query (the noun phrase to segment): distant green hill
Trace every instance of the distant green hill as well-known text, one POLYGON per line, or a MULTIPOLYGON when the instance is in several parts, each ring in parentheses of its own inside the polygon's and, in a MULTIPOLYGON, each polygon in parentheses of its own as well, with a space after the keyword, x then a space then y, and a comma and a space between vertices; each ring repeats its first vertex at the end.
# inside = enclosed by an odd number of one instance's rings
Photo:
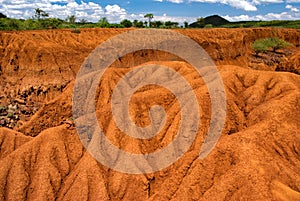
POLYGON ((229 21, 217 15, 212 15, 214 16, 209 16, 204 18, 200 18, 195 22, 189 25, 189 27, 194 28, 202 28, 206 26, 207 25, 211 25, 215 27, 216 27, 228 24, 230 23, 229 21))
POLYGON ((290 28, 295 28, 300 29, 300 20, 283 20, 263 21, 245 21, 231 22, 217 15, 212 15, 214 16, 209 16, 204 18, 200 18, 195 22, 190 24, 189 27, 192 28, 216 27, 232 28, 236 28, 245 27, 243 28, 252 27, 269 27, 290 28))

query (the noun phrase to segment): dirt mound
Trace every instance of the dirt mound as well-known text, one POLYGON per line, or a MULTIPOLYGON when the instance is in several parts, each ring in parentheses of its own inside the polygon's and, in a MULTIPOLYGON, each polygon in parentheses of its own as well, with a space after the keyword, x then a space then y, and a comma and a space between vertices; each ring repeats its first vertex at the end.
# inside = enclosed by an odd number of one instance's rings
MULTIPOLYGON (((96 161, 85 151, 78 138, 75 128, 68 123, 52 128, 56 124, 46 124, 52 120, 57 123, 63 119, 56 119, 57 113, 61 116, 68 117, 71 103, 70 89, 66 89, 60 97, 42 107, 29 124, 26 132, 30 133, 30 124, 34 134, 39 123, 43 131, 35 138, 25 137, 21 134, 2 128, 1 132, 0 191, 3 199, 23 200, 28 199, 87 200, 227 200, 300 200, 300 183, 299 179, 300 165, 299 113, 295 112, 300 110, 300 81, 299 76, 294 74, 256 71, 234 66, 220 66, 219 69, 224 81, 227 97, 227 105, 228 109, 225 128, 217 146, 209 156, 203 160, 198 159, 198 154, 208 126, 207 121, 209 117, 209 98, 206 87, 201 79, 195 79, 195 75, 190 66, 183 62, 173 62, 159 62, 178 70, 191 83, 199 100, 203 113, 201 117, 201 127, 194 143, 188 152, 178 161, 171 166, 156 173, 144 175, 131 175, 119 173, 107 168, 96 161)), ((99 121, 106 132, 109 139, 117 146, 128 151, 151 152, 164 146, 170 142, 175 134, 172 130, 177 128, 178 120, 177 114, 180 109, 169 92, 158 87, 145 87, 132 100, 131 108, 133 120, 139 124, 147 124, 149 118, 146 112, 151 104, 150 97, 158 97, 157 101, 164 100, 164 106, 170 119, 161 133, 156 137, 148 142, 130 139, 117 130, 107 111, 112 90, 120 76, 129 70, 112 68, 104 75, 105 83, 99 87, 104 96, 97 101, 99 121)))
MULTIPOLYGON (((85 149, 79 139, 72 115, 72 99, 75 76, 85 57, 99 44, 110 37, 127 30, 123 29, 83 29, 79 35, 67 30, 8 32, 0 32, 0 84, 2 95, 0 102, 6 106, 0 109, 0 116, 13 110, 12 120, 18 114, 24 121, 14 131, 6 128, 0 128, 0 200, 183 200, 300 200, 300 121, 300 80, 298 74, 283 72, 276 72, 272 69, 254 70, 250 68, 253 63, 250 45, 257 38, 279 36, 299 47, 300 35, 298 30, 284 29, 227 29, 177 30, 197 41, 207 51, 217 64, 224 83, 227 99, 227 111, 226 122, 218 144, 206 159, 198 159, 199 153, 209 127, 211 111, 210 98, 206 85, 189 64, 176 56, 165 52, 146 50, 136 52, 126 55, 113 63, 104 74, 97 90, 99 95, 95 101, 98 121, 110 141, 117 147, 132 153, 151 153, 168 145, 175 137, 180 121, 180 108, 177 100, 171 92, 161 87, 150 85, 139 89, 130 100, 129 113, 133 122, 140 126, 150 125, 149 108, 156 103, 163 106, 167 115, 166 123, 161 131, 154 137, 148 140, 139 140, 124 134, 116 125, 111 113, 111 98, 113 90, 121 77, 131 70, 143 64, 159 64, 167 66, 178 72, 189 82, 195 93, 199 103, 201 113, 198 132, 195 140, 185 155, 172 165, 156 173, 140 175, 131 175, 117 172, 104 166, 93 158, 85 149), (29 114, 22 117, 23 110, 29 114), (41 105, 32 105, 37 102, 41 105)), ((279 62, 288 72, 299 67, 299 52, 295 47, 288 58, 279 62)))

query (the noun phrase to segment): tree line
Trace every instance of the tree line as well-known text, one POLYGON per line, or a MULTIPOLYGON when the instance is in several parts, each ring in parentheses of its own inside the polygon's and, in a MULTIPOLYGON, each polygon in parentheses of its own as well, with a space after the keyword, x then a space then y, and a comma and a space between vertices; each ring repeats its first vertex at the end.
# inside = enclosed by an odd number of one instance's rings
POLYGON ((139 28, 188 28, 188 24, 186 21, 183 26, 179 26, 179 22, 165 21, 167 22, 159 21, 153 21, 154 15, 151 13, 144 15, 145 21, 139 20, 135 20, 131 21, 127 19, 122 20, 120 23, 110 23, 106 17, 102 17, 99 21, 95 23, 89 22, 85 19, 77 19, 75 15, 68 16, 66 19, 53 18, 49 17, 49 13, 46 12, 39 8, 34 9, 34 15, 29 19, 23 20, 25 19, 18 19, 8 18, 2 13, 0 13, 0 30, 26 30, 45 29, 68 28, 94 28, 98 27, 103 28, 128 28, 132 27, 139 28))

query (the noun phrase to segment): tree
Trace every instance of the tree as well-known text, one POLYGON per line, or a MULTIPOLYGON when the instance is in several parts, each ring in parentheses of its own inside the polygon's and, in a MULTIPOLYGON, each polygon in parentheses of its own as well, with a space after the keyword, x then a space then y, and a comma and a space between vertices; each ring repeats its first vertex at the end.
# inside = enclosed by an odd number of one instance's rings
POLYGON ((121 25, 127 28, 132 27, 133 24, 132 23, 130 20, 125 19, 121 21, 120 24, 121 25))
POLYGON ((35 11, 34 18, 40 20, 42 17, 43 19, 49 16, 49 13, 46 12, 39 8, 36 8, 35 11))
POLYGON ((34 18, 39 20, 41 18, 41 14, 42 10, 40 8, 36 8, 35 11, 34 18))
POLYGON ((136 27, 138 27, 138 20, 135 19, 133 22, 133 26, 136 27))
POLYGON ((85 24, 89 22, 85 19, 80 19, 80 21, 78 21, 82 24, 85 24))
POLYGON ((144 14, 144 18, 148 18, 148 22, 150 28, 151 26, 151 21, 154 17, 154 15, 150 13, 149 13, 145 15, 144 14))
POLYGON ((7 18, 7 16, 2 13, 0 13, 0 18, 7 18))
POLYGON ((257 56, 260 52, 265 52, 267 51, 269 47, 268 46, 266 42, 265 44, 265 39, 258 39, 260 40, 256 40, 252 45, 252 48, 255 52, 257 56))
POLYGON ((133 26, 137 28, 143 28, 144 26, 143 22, 142 21, 134 20, 133 22, 133 26))
POLYGON ((179 24, 178 22, 166 21, 165 23, 165 27, 168 28, 177 28, 179 24))
POLYGON ((271 48, 272 48, 272 51, 275 52, 279 49, 284 48, 288 46, 291 46, 291 44, 281 39, 276 37, 277 38, 267 38, 255 40, 253 44, 252 43, 252 47, 256 54, 257 55, 261 52, 265 52, 271 48))
POLYGON ((102 18, 98 21, 99 28, 100 27, 102 28, 109 27, 110 23, 108 21, 106 17, 104 17, 102 18))
POLYGON ((70 15, 72 16, 68 16, 66 20, 68 22, 72 24, 74 24, 76 22, 76 18, 75 15, 70 15))
POLYGON ((279 49, 284 48, 288 46, 291 46, 291 44, 277 37, 273 38, 269 38, 268 37, 267 42, 270 48, 271 47, 273 50, 273 52, 275 52, 279 49))
POLYGON ((203 17, 199 18, 197 20, 197 25, 202 28, 205 26, 205 21, 203 17))
POLYGON ((164 24, 162 21, 153 21, 155 22, 151 22, 151 27, 158 28, 162 27, 164 24))
POLYGON ((42 11, 41 15, 43 19, 47 17, 49 17, 49 13, 43 12, 42 11))
POLYGON ((38 28, 54 29, 58 28, 63 22, 63 20, 56 18, 46 18, 48 19, 41 20, 39 24, 40 24, 41 27, 38 28))
POLYGON ((186 20, 184 23, 184 28, 188 28, 189 26, 188 22, 186 20))

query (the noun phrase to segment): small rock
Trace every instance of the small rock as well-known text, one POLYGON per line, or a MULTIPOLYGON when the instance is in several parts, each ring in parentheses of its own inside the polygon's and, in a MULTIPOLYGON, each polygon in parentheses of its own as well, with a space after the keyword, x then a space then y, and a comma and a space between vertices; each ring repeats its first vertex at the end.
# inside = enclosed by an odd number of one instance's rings
POLYGON ((3 126, 7 125, 6 124, 6 120, 5 119, 1 119, 0 121, 0 125, 3 126))
POLYGON ((65 124, 67 124, 67 128, 69 128, 75 124, 72 122, 72 121, 68 119, 68 120, 65 121, 65 124))
POLYGON ((8 107, 9 110, 13 109, 13 105, 11 104, 9 104, 8 107))
POLYGON ((16 97, 15 102, 16 102, 20 104, 25 104, 25 101, 21 99, 17 98, 16 97))

